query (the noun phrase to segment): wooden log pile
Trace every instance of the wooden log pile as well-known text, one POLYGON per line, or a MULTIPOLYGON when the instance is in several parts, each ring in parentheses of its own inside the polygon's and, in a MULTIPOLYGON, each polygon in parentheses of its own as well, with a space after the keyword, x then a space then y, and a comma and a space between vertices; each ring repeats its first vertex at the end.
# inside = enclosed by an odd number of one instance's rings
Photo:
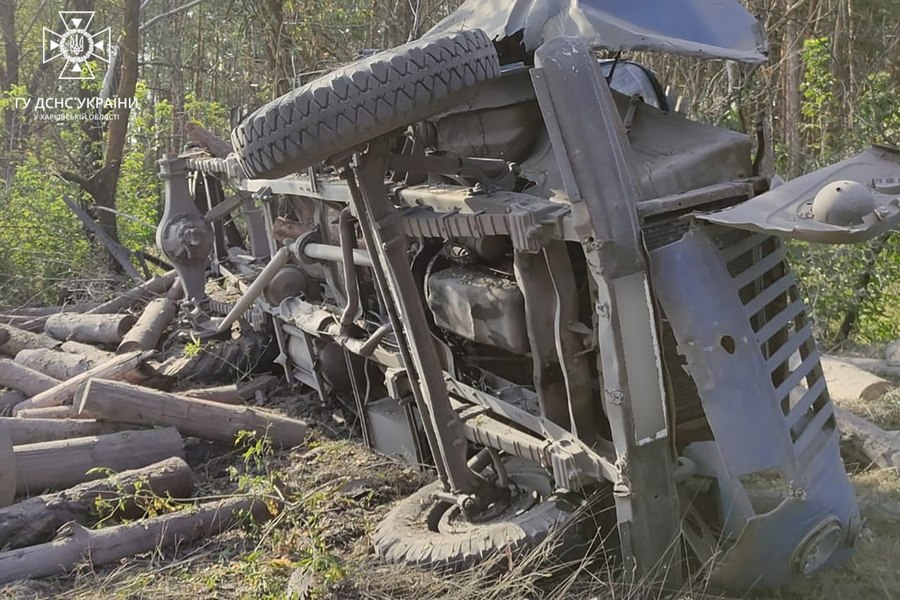
POLYGON ((170 392, 183 378, 165 372, 156 360, 161 342, 177 317, 181 291, 173 273, 167 273, 87 312, 68 312, 58 307, 16 312, 0 322, 0 583, 67 573, 87 561, 95 567, 146 551, 219 533, 251 519, 268 519, 270 503, 243 494, 230 499, 204 502, 193 498, 193 473, 185 458, 185 438, 199 438, 233 446, 238 431, 252 431, 285 448, 304 443, 306 423, 255 406, 278 379, 268 375, 217 387, 207 387, 222 379, 191 379, 192 389, 170 392), (122 518, 138 520, 120 525, 122 518))

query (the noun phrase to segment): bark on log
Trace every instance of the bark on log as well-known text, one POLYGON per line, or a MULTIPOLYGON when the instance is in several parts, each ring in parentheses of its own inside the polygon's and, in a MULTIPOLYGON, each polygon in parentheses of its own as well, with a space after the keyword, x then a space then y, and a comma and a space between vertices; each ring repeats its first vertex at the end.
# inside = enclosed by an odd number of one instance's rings
POLYGON ((155 299, 149 302, 140 318, 122 340, 117 349, 119 354, 137 350, 148 350, 156 348, 162 335, 179 310, 176 302, 165 297, 155 299))
POLYGON ((890 366, 886 360, 870 358, 852 357, 835 357, 830 357, 847 363, 881 377, 900 379, 900 366, 890 366))
POLYGON ((6 506, 12 503, 15 497, 15 480, 16 474, 12 438, 7 431, 0 430, 0 507, 6 506))
POLYGON ((71 419, 63 420, 17 417, 0 417, 0 435, 7 434, 15 446, 82 437, 87 437, 114 433, 134 427, 129 425, 85 419, 75 420, 71 419))
POLYGON ((8 339, 4 342, 0 344, 0 354, 5 354, 9 356, 14 356, 23 349, 46 348, 55 348, 59 346, 60 342, 47 335, 28 332, 15 327, 0 324, 0 331, 4 331, 8 335, 8 339))
POLYGON ((207 536, 216 535, 242 523, 251 514, 256 521, 264 521, 270 516, 265 502, 250 498, 235 498, 222 501, 200 504, 197 510, 187 510, 119 526, 89 531, 78 525, 73 526, 68 537, 40 545, 0 553, 0 584, 26 578, 37 578, 64 574, 86 559, 95 567, 117 561, 126 557, 176 544, 187 543, 207 536))
POLYGON ((24 315, 20 316, 4 314, 0 314, 0 323, 18 328, 29 332, 38 333, 42 332, 48 316, 28 316, 24 315))
POLYGON ((878 467, 900 469, 900 437, 896 434, 887 432, 868 421, 840 407, 835 405, 834 409, 839 429, 843 435, 849 437, 863 454, 867 457, 878 467))
POLYGON ((28 367, 13 360, 2 358, 0 362, 0 386, 17 390, 28 396, 34 396, 51 389, 60 384, 60 380, 28 367))
POLYGON ((889 343, 886 347, 885 352, 885 358, 888 366, 900 369, 900 340, 889 343))
POLYGON ((70 379, 15 406, 12 412, 17 415, 20 410, 63 405, 72 400, 77 389, 92 377, 115 380, 130 377, 140 376, 139 368, 143 362, 153 356, 154 352, 150 351, 143 352, 139 351, 119 356, 88 371, 70 379))
POLYGON ((95 343, 117 345, 134 325, 136 321, 135 317, 129 314, 83 314, 62 313, 49 316, 45 325, 45 331, 54 337, 61 340, 73 339, 85 343, 95 343))
POLYGON ((78 418, 77 412, 73 406, 68 405, 62 406, 54 406, 41 408, 23 409, 18 411, 15 418, 43 420, 72 420, 78 418))
POLYGON ((177 427, 183 434, 232 444, 237 433, 242 430, 254 431, 261 435, 266 434, 273 443, 288 447, 299 445, 305 440, 306 424, 302 421, 253 408, 231 406, 157 391, 138 386, 100 379, 92 379, 85 387, 76 403, 79 416, 126 423, 171 425, 177 427))
POLYGON ((225 404, 239 404, 253 398, 257 391, 264 391, 274 384, 279 379, 271 375, 261 375, 249 381, 236 384, 190 390, 178 393, 186 397, 200 399, 225 404))
MULTIPOLYGON (((20 308, 0 307, 0 313, 15 316, 26 316, 35 317, 46 316, 62 312, 65 308, 61 306, 53 306, 51 307, 26 307, 20 308)), ((66 307, 71 311, 72 311, 72 307, 66 307)), ((73 312, 78 312, 77 309, 73 312)))
POLYGON ((861 369, 845 361, 831 357, 822 357, 821 363, 831 397, 840 400, 852 401, 859 400, 867 401, 877 399, 894 388, 893 384, 879 377, 861 369))
POLYGON ((4 345, 5 344, 9 341, 10 337, 10 335, 8 331, 4 330, 0 330, 0 346, 4 345))
POLYGON ((87 473, 93 468, 105 468, 117 471, 139 468, 172 457, 183 458, 183 440, 175 428, 163 428, 135 431, 127 431, 111 434, 15 446, 16 488, 18 495, 28 495, 51 489, 62 489, 86 481, 102 477, 102 473, 87 473))
POLYGON ((104 351, 92 345, 74 341, 67 341, 62 343, 58 348, 64 352, 83 356, 96 365, 114 358, 116 353, 104 351))
POLYGON ((98 365, 84 356, 50 349, 26 349, 19 352, 15 358, 15 362, 58 380, 63 381, 87 371, 98 365))
POLYGON ((175 281, 177 273, 173 270, 160 276, 156 276, 146 282, 131 289, 119 296, 88 311, 87 314, 108 314, 120 312, 141 304, 151 298, 165 294, 175 281))
POLYGON ((5 547, 12 549, 26 547, 51 541, 60 527, 71 521, 90 527, 97 519, 96 500, 106 500, 115 505, 122 501, 121 510, 116 510, 115 516, 140 517, 140 509, 136 510, 135 499, 149 500, 151 495, 175 498, 189 498, 193 491, 193 474, 188 464, 182 458, 172 457, 139 469, 124 471, 108 478, 83 483, 60 492, 30 498, 0 510, 0 548, 5 547))
POLYGON ((27 400, 29 398, 24 394, 17 390, 11 390, 0 394, 0 416, 6 416, 12 414, 13 407, 27 400))

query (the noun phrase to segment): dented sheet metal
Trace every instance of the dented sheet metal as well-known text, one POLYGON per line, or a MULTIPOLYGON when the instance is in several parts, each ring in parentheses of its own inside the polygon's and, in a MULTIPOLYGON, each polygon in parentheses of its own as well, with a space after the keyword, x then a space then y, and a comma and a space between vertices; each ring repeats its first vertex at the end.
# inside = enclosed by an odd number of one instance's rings
POLYGON ((873 146, 858 155, 790 181, 772 190, 731 208, 718 212, 699 215, 698 218, 709 222, 745 230, 765 232, 785 237, 820 243, 853 243, 862 242, 898 227, 900 223, 900 152, 892 148, 873 146), (860 223, 848 225, 829 224, 819 219, 814 213, 814 199, 825 186, 842 181, 857 182, 871 190, 874 209, 861 216, 860 223))
POLYGON ((525 49, 531 52, 550 39, 567 36, 583 38, 592 47, 626 51, 655 51, 677 54, 758 63, 767 61, 767 44, 763 27, 735 0, 565 0, 468 0, 457 10, 435 26, 428 34, 469 29, 482 29, 493 39, 498 41, 522 32, 525 49))

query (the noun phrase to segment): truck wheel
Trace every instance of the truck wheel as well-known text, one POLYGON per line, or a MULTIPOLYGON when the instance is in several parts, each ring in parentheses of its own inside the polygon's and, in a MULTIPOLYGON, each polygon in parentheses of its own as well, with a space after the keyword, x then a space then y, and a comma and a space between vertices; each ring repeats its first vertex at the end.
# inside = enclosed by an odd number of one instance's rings
POLYGON ((377 553, 388 561, 445 571, 455 571, 471 567, 493 556, 511 553, 514 557, 536 546, 554 531, 561 531, 560 543, 567 544, 572 532, 566 525, 571 519, 574 508, 563 500, 552 496, 552 480, 547 472, 533 462, 513 457, 505 461, 504 465, 511 481, 519 487, 508 508, 491 519, 481 522, 470 522, 464 519, 454 505, 434 499, 432 494, 441 489, 440 481, 427 485, 398 503, 387 515, 376 529, 373 540, 377 553))
POLYGON ((232 133, 233 147, 248 177, 281 177, 350 150, 370 140, 448 109, 467 99, 476 84, 499 76, 499 61, 492 43, 483 31, 474 30, 426 37, 355 62, 317 79, 261 107, 242 122, 232 133))

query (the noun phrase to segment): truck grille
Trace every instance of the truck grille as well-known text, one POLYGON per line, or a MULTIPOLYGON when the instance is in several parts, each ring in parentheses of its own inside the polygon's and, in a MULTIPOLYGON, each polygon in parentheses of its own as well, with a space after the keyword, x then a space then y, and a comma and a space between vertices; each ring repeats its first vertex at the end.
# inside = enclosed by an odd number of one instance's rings
POLYGON ((806 313, 796 282, 787 265, 784 247, 780 239, 766 235, 732 230, 718 237, 717 242, 740 297, 745 314, 755 335, 755 340, 765 360, 774 393, 789 428, 791 438, 801 462, 807 462, 814 457, 818 448, 836 433, 835 420, 812 331, 812 324, 806 313))

